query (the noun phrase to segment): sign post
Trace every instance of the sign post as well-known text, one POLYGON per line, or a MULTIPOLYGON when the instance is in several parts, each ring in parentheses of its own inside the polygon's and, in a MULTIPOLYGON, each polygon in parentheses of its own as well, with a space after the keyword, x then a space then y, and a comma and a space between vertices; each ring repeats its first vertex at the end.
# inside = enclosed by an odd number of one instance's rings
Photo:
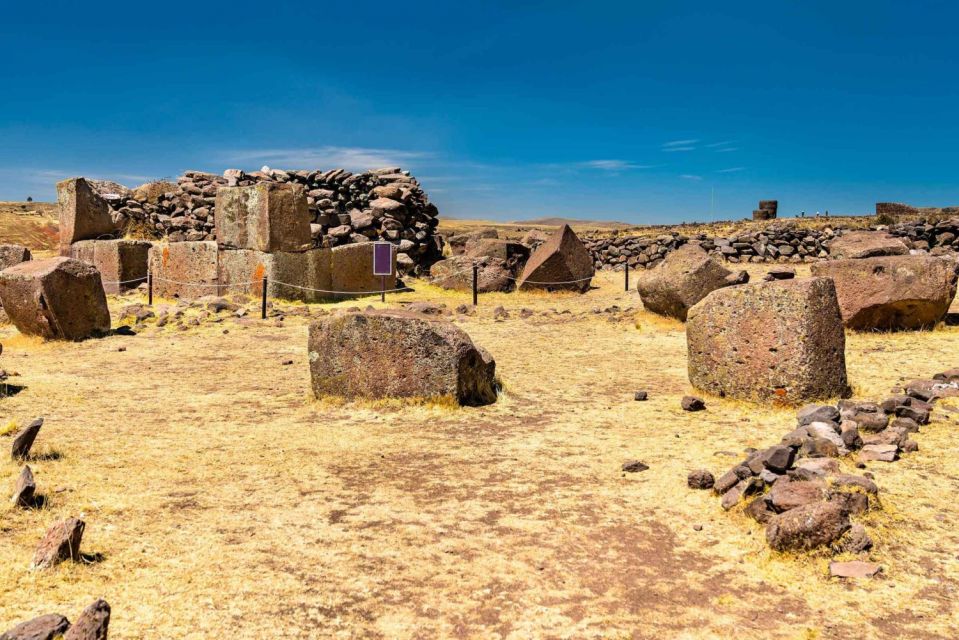
POLYGON ((386 281, 388 276, 393 275, 393 244, 385 241, 373 242, 373 276, 381 276, 381 301, 385 303, 386 281))

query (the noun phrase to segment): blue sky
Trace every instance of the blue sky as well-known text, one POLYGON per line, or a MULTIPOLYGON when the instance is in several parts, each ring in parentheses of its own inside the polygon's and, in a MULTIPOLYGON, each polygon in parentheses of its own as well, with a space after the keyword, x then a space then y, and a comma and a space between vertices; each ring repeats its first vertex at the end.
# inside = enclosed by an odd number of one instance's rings
POLYGON ((194 169, 220 172, 226 168, 365 168, 395 164, 412 169, 444 214, 505 219, 558 215, 648 223, 746 216, 762 198, 779 198, 781 212, 866 213, 884 199, 928 205, 959 205, 959 49, 954 42, 959 6, 946 2, 544 2, 267 3, 233 0, 220 3, 8 3, 0 27, 0 199, 52 199, 54 180, 73 174, 112 178, 129 185, 194 169))

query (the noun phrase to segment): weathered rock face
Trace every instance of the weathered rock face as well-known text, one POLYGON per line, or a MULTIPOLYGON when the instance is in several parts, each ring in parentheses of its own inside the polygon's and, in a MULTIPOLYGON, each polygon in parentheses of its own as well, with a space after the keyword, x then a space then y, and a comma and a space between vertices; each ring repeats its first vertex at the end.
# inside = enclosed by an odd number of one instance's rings
POLYGON ((100 272, 105 292, 109 294, 118 294, 137 287, 146 281, 149 251, 151 246, 151 242, 135 240, 86 240, 71 244, 71 257, 93 265, 100 272))
POLYGON ((310 230, 310 218, 304 189, 300 184, 263 182, 247 186, 221 187, 217 190, 215 226, 217 243, 221 248, 248 249, 265 252, 294 252, 309 249, 312 245, 310 230))
POLYGON ((0 244, 0 270, 28 261, 32 258, 30 250, 24 246, 12 244, 0 244))
POLYGON ((68 619, 58 614, 47 614, 22 623, 0 635, 0 640, 56 640, 65 634, 70 626, 68 619))
POLYGON ((85 522, 76 518, 68 518, 53 525, 47 532, 37 547, 31 567, 35 569, 47 569, 67 560, 76 560, 80 558, 80 546, 85 528, 85 522))
POLYGON ((435 263, 431 266, 430 273, 432 283, 445 289, 464 290, 472 290, 472 271, 474 262, 477 266, 477 292, 484 293, 498 291, 507 292, 514 288, 513 272, 505 260, 488 256, 476 258, 465 255, 456 255, 449 258, 435 263))
POLYGON ((112 607, 104 600, 99 598, 86 608, 75 622, 63 636, 63 640, 107 640, 112 607))
POLYGON ((70 244, 82 240, 114 237, 117 231, 108 203, 85 178, 72 178, 57 183, 57 191, 61 253, 68 252, 70 244))
POLYGON ((521 274, 530 255, 530 248, 520 243, 497 239, 483 238, 468 241, 465 246, 464 255, 473 258, 482 258, 486 257, 493 258, 503 261, 513 275, 517 276, 521 274))
POLYGON ((584 292, 588 290, 595 271, 592 258, 583 244, 568 225, 564 226, 553 234, 548 241, 542 244, 529 259, 517 284, 517 288, 538 288, 550 290, 567 290, 584 292))
POLYGON ((850 527, 848 514, 838 502, 832 501, 827 502, 823 501, 796 507, 771 518, 766 530, 767 541, 772 548, 780 551, 793 550, 808 550, 830 544, 840 538, 850 527))
POLYGON ((156 243, 149 249, 149 263, 153 281, 154 294, 159 297, 193 299, 218 292, 218 266, 217 245, 214 241, 195 242, 156 243))
POLYGON ((21 333, 52 339, 79 340, 110 331, 110 317, 100 275, 94 266, 76 260, 62 257, 25 262, 0 272, 0 300, 7 315, 21 333))
POLYGON ((697 245, 687 244, 669 254, 665 260, 657 266, 640 274, 638 281, 637 288, 645 308, 649 311, 685 321, 690 308, 713 291, 730 285, 732 273, 697 245))
POLYGON ((830 256, 835 259, 856 259, 880 256, 890 256, 907 254, 909 249, 903 241, 886 233, 875 231, 856 231, 847 233, 832 241, 830 245, 830 256))
POLYGON ((761 401, 801 402, 805 400, 847 395, 849 391, 844 354, 845 339, 833 282, 825 277, 750 284, 716 290, 690 309, 686 324, 687 334, 689 379, 694 386, 714 394, 761 401))
MULTIPOLYGON (((380 276, 373 276, 374 244, 366 243, 343 245, 334 247, 330 253, 331 290, 337 292, 331 296, 335 299, 346 298, 366 292, 379 292, 384 286, 384 278, 380 276)), ((385 277, 385 290, 396 289, 396 274, 399 267, 398 255, 394 250, 393 255, 393 262, 392 275, 385 277)))
POLYGON ((262 279, 267 277, 267 293, 269 297, 308 302, 318 302, 331 299, 331 249, 314 249, 306 252, 283 252, 267 253, 250 250, 222 250, 218 256, 218 278, 220 295, 243 293, 256 297, 262 295, 262 279))
POLYGON ((824 262, 812 266, 812 274, 832 278, 835 283, 840 308, 845 326, 862 330, 883 329, 919 329, 932 327, 945 316, 956 294, 957 272, 959 265, 953 261, 937 257, 917 255, 904 255, 824 262))
POLYGON ((309 338, 309 355, 313 392, 318 397, 332 396, 351 398, 405 398, 450 399, 464 405, 480 405, 496 402, 495 363, 488 353, 475 346, 467 334, 450 322, 408 312, 375 312, 340 315, 311 324, 309 338))

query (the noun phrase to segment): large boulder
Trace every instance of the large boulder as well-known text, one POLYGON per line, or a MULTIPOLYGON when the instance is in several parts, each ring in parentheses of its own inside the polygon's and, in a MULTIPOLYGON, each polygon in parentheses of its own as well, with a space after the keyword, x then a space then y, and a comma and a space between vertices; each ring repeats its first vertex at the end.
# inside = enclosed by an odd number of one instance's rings
POLYGON ((513 275, 520 275, 530 255, 530 248, 523 244, 507 240, 482 238, 470 240, 466 244, 464 254, 472 258, 494 258, 505 263, 513 275))
POLYGON ((97 268, 101 275, 105 292, 109 294, 118 294, 137 287, 147 280, 148 256, 151 242, 139 240, 86 240, 75 243, 71 246, 71 257, 91 264, 97 268))
POLYGON ((51 339, 78 340, 108 332, 111 320, 99 272, 92 265, 70 258, 57 257, 21 263, 0 272, 0 301, 7 315, 21 333, 51 339))
POLYGON ((394 311, 342 314, 310 325, 308 348, 313 392, 317 397, 376 398, 410 398, 453 401, 465 405, 480 405, 492 403, 496 400, 495 363, 486 351, 476 346, 464 331, 450 322, 414 313, 394 311))
POLYGON ((159 297, 172 298, 194 299, 207 295, 212 295, 218 293, 218 270, 217 243, 212 241, 156 243, 149 249, 149 266, 153 282, 154 294, 159 297))
POLYGON ((14 244, 0 244, 0 270, 31 260, 32 256, 30 250, 26 247, 14 244))
POLYGON ((117 231, 107 200, 100 195, 91 182, 81 177, 64 180, 56 184, 58 202, 60 245, 61 254, 67 255, 71 244, 80 240, 108 238, 114 237, 117 231))
POLYGON ((250 250, 220 250, 218 257, 218 278, 220 295, 243 293, 257 297, 262 295, 263 277, 267 277, 267 295, 272 298, 302 301, 312 303, 331 299, 331 249, 314 249, 306 252, 282 252, 268 253, 250 250))
POLYGON ((832 241, 829 247, 830 258, 839 259, 857 259, 881 256, 903 255, 909 253, 909 247, 901 240, 886 233, 877 231, 855 231, 843 234, 832 241))
POLYGON ((639 274, 637 288, 644 306, 649 311, 685 321, 690 308, 715 290, 735 284, 738 278, 717 259, 695 244, 686 244, 671 252, 667 256, 660 264, 639 274))
POLYGON ((248 249, 266 252, 284 251, 288 252, 303 251, 311 247, 310 217, 305 190, 301 186, 291 183, 260 182, 249 186, 221 187, 217 189, 215 209, 215 224, 217 243, 223 248, 248 249))
POLYGON ((762 401, 797 403, 806 400, 848 395, 849 391, 844 354, 845 338, 833 281, 825 278, 764 282, 720 289, 712 293, 690 309, 686 324, 689 379, 694 386, 717 395, 762 401))
POLYGON ((396 288, 397 254, 393 250, 392 257, 393 263, 390 276, 373 276, 374 242, 343 245, 335 247, 330 252, 330 266, 331 284, 330 288, 334 293, 329 296, 338 299, 379 292, 383 288, 391 290, 396 288))
POLYGON ((850 260, 837 260, 814 264, 811 271, 814 275, 832 278, 835 283, 841 314, 846 327, 863 330, 882 329, 918 329, 931 327, 944 318, 956 293, 958 264, 953 261, 925 255, 902 255, 850 260))
POLYGON ((517 283, 517 288, 538 288, 552 291, 556 290, 587 291, 595 271, 592 256, 580 240, 568 225, 564 225, 537 249, 528 260, 517 283))
POLYGON ((431 283, 446 289, 461 290, 472 290, 473 264, 477 264, 477 292, 484 293, 497 291, 506 292, 513 289, 514 283, 511 270, 505 260, 493 257, 483 257, 475 258, 461 254, 434 263, 430 269, 431 283))

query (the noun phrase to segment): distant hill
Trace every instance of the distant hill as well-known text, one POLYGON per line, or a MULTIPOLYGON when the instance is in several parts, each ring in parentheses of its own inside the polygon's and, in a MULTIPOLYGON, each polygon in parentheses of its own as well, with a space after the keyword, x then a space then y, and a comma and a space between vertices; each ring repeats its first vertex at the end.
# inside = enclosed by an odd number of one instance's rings
POLYGON ((603 228, 615 229, 632 227, 636 225, 615 221, 608 221, 584 219, 578 219, 558 217, 542 217, 533 219, 513 221, 510 224, 518 225, 547 226, 560 226, 564 224, 580 227, 603 228))
POLYGON ((33 202, 0 202, 0 244, 18 244, 26 246, 39 256, 56 253, 59 237, 56 203, 33 202))

